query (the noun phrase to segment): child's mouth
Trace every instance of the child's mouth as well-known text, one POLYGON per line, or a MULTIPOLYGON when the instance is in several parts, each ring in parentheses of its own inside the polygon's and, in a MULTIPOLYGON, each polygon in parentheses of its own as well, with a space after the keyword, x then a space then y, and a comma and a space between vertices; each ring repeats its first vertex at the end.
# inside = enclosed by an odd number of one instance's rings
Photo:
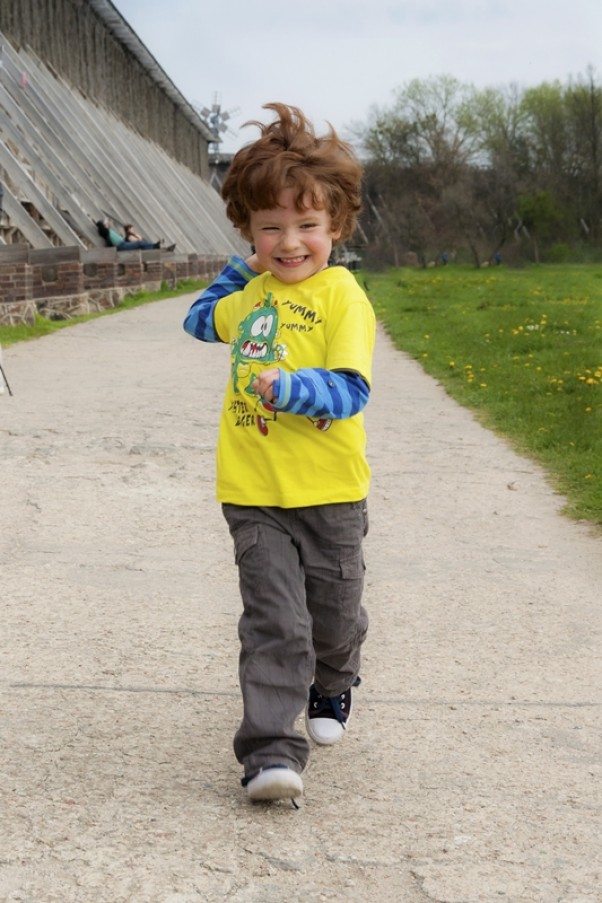
POLYGON ((296 266, 303 263, 307 258, 305 255, 291 258, 277 258, 279 263, 284 266, 296 266))

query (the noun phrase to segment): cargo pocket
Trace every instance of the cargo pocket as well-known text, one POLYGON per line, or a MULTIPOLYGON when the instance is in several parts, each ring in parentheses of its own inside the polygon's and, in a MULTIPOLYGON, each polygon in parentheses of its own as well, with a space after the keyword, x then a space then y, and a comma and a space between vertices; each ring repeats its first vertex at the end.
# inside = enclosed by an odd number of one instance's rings
POLYGON ((360 550, 353 555, 340 561, 340 575, 343 580, 355 580, 363 578, 365 570, 365 563, 362 551, 360 550))

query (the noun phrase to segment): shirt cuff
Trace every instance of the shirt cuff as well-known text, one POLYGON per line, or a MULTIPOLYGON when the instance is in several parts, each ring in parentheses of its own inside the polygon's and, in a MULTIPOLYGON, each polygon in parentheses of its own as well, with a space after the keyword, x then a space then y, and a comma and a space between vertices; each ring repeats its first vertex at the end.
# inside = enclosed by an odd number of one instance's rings
POLYGON ((277 396, 272 404, 277 407, 284 407, 290 399, 291 395, 292 380, 291 379, 292 374, 281 369, 279 369, 279 379, 275 381, 272 387, 275 396, 277 396))

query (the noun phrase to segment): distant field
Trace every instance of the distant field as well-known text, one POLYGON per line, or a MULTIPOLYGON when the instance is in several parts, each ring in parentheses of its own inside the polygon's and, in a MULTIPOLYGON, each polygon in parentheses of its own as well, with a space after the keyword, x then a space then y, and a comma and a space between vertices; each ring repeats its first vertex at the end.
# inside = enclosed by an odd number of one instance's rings
POLYGON ((558 490, 567 498, 566 514, 602 526, 602 266, 552 266, 515 270, 499 267, 479 270, 450 266, 423 271, 410 268, 391 270, 381 274, 361 273, 358 279, 365 285, 379 317, 398 348, 415 358, 458 402, 475 410, 483 424, 512 440, 514 447, 538 461, 547 471, 558 490))

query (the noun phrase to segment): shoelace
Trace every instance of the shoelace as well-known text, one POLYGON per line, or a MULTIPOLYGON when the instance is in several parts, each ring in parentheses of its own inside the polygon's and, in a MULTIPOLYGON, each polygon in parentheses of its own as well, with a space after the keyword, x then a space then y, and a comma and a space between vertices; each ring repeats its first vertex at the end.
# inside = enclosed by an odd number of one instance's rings
MULTIPOLYGON (((345 691, 337 696, 329 697, 322 696, 314 688, 313 692, 316 698, 312 703, 312 714, 318 717, 334 717, 346 730, 346 722, 349 714, 349 710, 344 711, 344 699, 350 692, 349 690, 345 691)), ((361 682, 361 678, 358 676, 351 686, 356 688, 361 682)))
POLYGON ((329 701, 333 712, 337 721, 339 722, 344 729, 346 729, 346 722, 348 715, 348 711, 344 711, 344 700, 348 693, 346 692, 336 697, 330 697, 329 701))

